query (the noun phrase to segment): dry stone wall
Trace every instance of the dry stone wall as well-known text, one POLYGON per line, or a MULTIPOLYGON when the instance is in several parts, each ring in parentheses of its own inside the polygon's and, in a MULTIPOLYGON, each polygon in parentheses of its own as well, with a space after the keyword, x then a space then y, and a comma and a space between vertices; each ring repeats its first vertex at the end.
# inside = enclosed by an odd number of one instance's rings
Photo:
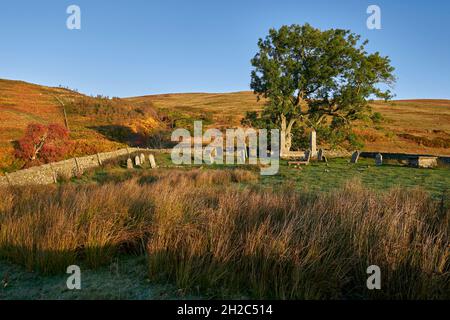
POLYGON ((124 156, 140 151, 149 151, 145 149, 135 148, 128 148, 115 151, 96 154, 88 156, 75 158, 22 170, 7 174, 4 176, 0 176, 0 186, 40 185, 45 185, 55 183, 58 177, 71 178, 87 170, 101 166, 102 162, 124 156))

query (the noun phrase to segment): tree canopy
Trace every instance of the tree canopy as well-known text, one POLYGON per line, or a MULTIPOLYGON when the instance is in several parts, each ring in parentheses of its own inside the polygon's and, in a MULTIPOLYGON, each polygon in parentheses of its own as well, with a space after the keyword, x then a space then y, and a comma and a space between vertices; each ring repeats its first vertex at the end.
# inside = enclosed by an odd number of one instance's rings
POLYGON ((315 128, 326 123, 333 126, 348 125, 369 110, 368 100, 372 98, 388 99, 392 97, 390 90, 381 88, 380 84, 391 85, 395 83, 394 70, 388 57, 381 56, 378 52, 367 54, 365 47, 369 41, 361 41, 361 37, 348 30, 336 29, 322 31, 306 24, 302 26, 298 25, 282 26, 279 30, 271 29, 266 37, 258 41, 259 52, 252 59, 251 87, 258 98, 265 97, 268 101, 264 112, 265 116, 271 117, 286 135, 286 148, 290 149, 290 133, 294 124, 300 122, 310 127, 315 128))
POLYGON ((25 166, 31 166, 37 164, 47 163, 59 160, 63 157, 68 150, 70 144, 68 132, 66 128, 58 124, 53 124, 45 125, 36 123, 32 123, 27 126, 25 134, 21 139, 17 141, 15 153, 16 157, 25 161, 25 166))

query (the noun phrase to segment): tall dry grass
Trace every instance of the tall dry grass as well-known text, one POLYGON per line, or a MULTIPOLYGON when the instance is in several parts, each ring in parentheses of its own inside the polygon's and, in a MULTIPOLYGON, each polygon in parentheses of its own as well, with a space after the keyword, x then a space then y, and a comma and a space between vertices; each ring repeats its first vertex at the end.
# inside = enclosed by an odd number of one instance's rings
POLYGON ((257 180, 256 174, 242 170, 180 171, 155 172, 123 182, 86 186, 63 185, 59 187, 12 189, 4 190, 0 202, 0 256, 40 271, 49 273, 63 271, 68 265, 82 261, 94 267, 106 262, 115 254, 128 250, 146 250, 151 279, 175 282, 179 288, 197 290, 214 297, 243 296, 258 298, 301 299, 359 299, 364 298, 419 299, 450 298, 449 250, 450 210, 445 202, 435 202, 424 191, 395 189, 379 194, 353 182, 340 189, 327 193, 298 192, 288 184, 277 190, 263 189, 253 182, 257 180), (367 266, 379 265, 382 272, 382 290, 372 292, 366 288, 367 266))

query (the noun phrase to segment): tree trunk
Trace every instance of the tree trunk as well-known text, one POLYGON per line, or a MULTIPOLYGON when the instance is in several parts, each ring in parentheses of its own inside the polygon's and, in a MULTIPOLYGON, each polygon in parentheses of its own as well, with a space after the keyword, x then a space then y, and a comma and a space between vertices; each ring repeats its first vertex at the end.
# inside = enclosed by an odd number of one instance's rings
POLYGON ((287 125, 287 120, 285 116, 281 114, 281 122, 280 143, 280 155, 281 157, 286 155, 290 152, 292 141, 292 136, 291 131, 294 124, 295 123, 295 119, 291 119, 287 125))

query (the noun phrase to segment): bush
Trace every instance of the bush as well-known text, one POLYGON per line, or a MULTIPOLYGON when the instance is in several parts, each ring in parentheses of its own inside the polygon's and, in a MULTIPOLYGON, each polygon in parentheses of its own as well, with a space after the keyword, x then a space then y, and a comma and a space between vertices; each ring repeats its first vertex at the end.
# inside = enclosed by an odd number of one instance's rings
POLYGON ((29 166, 39 164, 57 161, 62 159, 69 150, 69 133, 63 126, 56 124, 45 125, 34 123, 28 125, 24 137, 17 141, 15 148, 15 156, 25 162, 25 166, 29 166))

